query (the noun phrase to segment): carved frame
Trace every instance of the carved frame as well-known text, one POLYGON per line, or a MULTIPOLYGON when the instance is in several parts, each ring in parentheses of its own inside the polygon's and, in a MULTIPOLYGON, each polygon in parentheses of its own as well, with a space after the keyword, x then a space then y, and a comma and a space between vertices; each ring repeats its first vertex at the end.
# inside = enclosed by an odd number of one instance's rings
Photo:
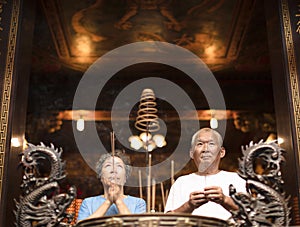
MULTIPOLYGON (((15 57, 18 50, 17 47, 19 27, 19 18, 21 7, 21 0, 0 0, 0 66, 0 90, 1 94, 0 103, 1 112, 0 127, 0 207, 3 211, 7 202, 5 198, 7 192, 9 188, 4 182, 8 170, 10 154, 10 144, 12 121, 12 113, 14 109, 12 98, 15 76, 14 72, 15 68, 15 57)), ((299 31, 299 18, 298 14, 295 14, 291 21, 291 17, 289 5, 289 0, 278 0, 281 7, 281 18, 282 24, 284 52, 286 57, 284 62, 287 68, 285 76, 288 89, 288 96, 291 102, 288 111, 291 117, 292 123, 290 126, 292 131, 292 142, 294 146, 294 151, 297 157, 296 164, 299 169, 300 163, 300 105, 299 82, 299 63, 297 66, 297 56, 295 52, 296 48, 294 44, 296 39, 300 40, 299 31), (291 22, 296 20, 296 24, 291 22)), ((3 212, 0 213, 0 226, 5 218, 3 212)), ((299 199, 299 189, 298 191, 298 201, 299 199)))
POLYGON ((295 131, 294 133, 295 137, 293 141, 298 152, 298 167, 300 164, 300 113, 300 105, 299 82, 299 78, 297 70, 296 57, 295 52, 296 48, 294 44, 294 38, 299 40, 299 36, 293 38, 293 32, 297 32, 292 30, 292 23, 289 8, 288 0, 283 0, 281 5, 284 36, 285 43, 284 43, 286 51, 288 72, 287 77, 289 84, 291 104, 292 104, 291 109, 293 113, 293 122, 295 126, 295 131))
MULTIPOLYGON (((9 118, 12 107, 11 106, 11 95, 13 83, 14 75, 14 69, 16 50, 19 14, 20 12, 20 0, 14 0, 10 1, 0 1, 0 5, 1 13, 9 10, 9 7, 11 7, 11 12, 9 12, 11 16, 9 26, 6 28, 7 24, 1 24, 0 35, 0 44, 7 38, 7 42, 7 46, 6 51, 2 49, 0 51, 1 55, 5 56, 5 66, 1 78, 1 92, 2 90, 1 99, 1 106, 0 135, 0 191, 2 192, 4 183, 4 178, 6 163, 7 155, 9 147, 9 141, 10 137, 9 132, 9 126, 10 120, 9 118), (9 28, 8 32, 4 31, 9 28), (3 37, 6 35, 7 37, 3 37)), ((0 14, 0 21, 3 22, 6 18, 2 18, 0 14)), ((3 194, 1 192, 0 197, 0 202, 1 204, 3 194)), ((6 45, 3 45, 4 48, 6 45)))

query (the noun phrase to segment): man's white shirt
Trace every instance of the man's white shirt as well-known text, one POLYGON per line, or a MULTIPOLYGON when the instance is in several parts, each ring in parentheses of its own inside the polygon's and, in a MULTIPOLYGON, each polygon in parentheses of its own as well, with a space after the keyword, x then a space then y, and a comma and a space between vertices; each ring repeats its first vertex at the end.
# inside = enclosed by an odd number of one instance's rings
MULTIPOLYGON (((235 172, 221 171, 213 175, 201 176, 194 173, 187 175, 179 177, 172 186, 168 197, 165 209, 165 213, 177 209, 189 200, 189 196, 191 192, 202 190, 208 186, 221 186, 224 195, 229 196, 229 185, 231 184, 235 187, 237 192, 246 192, 246 181, 240 177, 235 172)), ((229 219, 232 214, 220 205, 216 203, 209 201, 193 211, 192 214, 197 215, 208 217, 213 217, 225 220, 229 219)))

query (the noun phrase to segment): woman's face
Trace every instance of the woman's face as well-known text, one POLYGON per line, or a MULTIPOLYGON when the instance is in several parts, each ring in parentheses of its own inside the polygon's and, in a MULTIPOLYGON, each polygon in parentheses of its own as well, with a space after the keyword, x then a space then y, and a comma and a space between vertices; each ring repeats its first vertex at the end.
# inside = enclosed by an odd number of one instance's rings
POLYGON ((101 178, 102 183, 105 184, 108 182, 115 183, 120 185, 124 185, 126 181, 126 174, 125 165, 123 161, 120 158, 116 157, 111 157, 107 159, 106 159, 104 163, 103 164, 101 178))

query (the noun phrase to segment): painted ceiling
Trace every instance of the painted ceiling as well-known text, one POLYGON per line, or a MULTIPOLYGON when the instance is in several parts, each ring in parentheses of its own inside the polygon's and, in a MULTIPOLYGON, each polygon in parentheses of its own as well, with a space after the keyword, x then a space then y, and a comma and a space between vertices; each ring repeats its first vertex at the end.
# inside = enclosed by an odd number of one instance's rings
POLYGON ((259 71, 268 69, 268 60, 263 8, 261 4, 255 4, 255 0, 242 1, 238 0, 188 0, 184 1, 178 0, 97 0, 90 1, 71 0, 41 0, 43 14, 41 20, 47 20, 37 29, 40 39, 35 41, 37 60, 46 53, 51 55, 54 61, 58 60, 60 64, 64 64, 71 68, 82 71, 86 70, 94 61, 108 52, 121 46, 135 42, 148 41, 161 41, 178 45, 189 50, 198 56, 214 71, 218 71, 234 67, 234 69, 259 71), (45 36, 52 36, 51 44, 45 36))

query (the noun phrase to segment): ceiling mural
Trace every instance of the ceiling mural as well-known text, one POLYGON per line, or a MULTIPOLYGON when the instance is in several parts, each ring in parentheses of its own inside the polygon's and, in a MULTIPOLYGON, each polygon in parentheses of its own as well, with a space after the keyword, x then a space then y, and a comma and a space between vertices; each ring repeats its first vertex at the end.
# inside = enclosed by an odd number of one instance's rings
POLYGON ((228 68, 238 56, 243 41, 244 35, 250 20, 254 6, 254 0, 244 1, 233 0, 229 1, 221 0, 189 0, 185 1, 177 0, 105 0, 88 1, 74 0, 43 0, 42 3, 58 58, 70 67, 83 71, 98 58, 109 51, 123 45, 140 41, 164 41, 184 47, 197 55, 213 70, 228 68))

